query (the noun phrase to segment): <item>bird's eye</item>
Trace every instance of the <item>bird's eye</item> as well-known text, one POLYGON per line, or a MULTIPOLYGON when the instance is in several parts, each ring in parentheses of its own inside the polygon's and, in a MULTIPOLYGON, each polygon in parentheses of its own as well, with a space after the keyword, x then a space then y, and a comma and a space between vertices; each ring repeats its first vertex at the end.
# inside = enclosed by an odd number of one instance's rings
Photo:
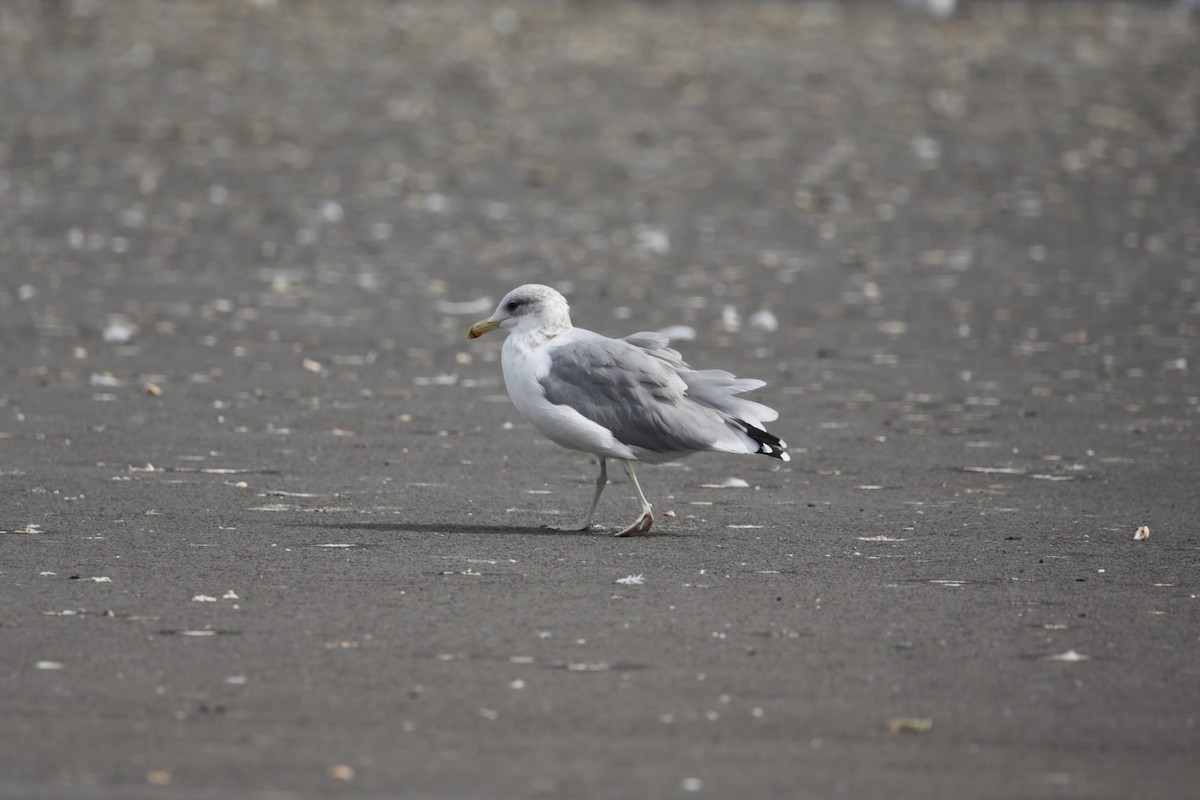
POLYGON ((506 310, 510 313, 514 312, 521 304, 518 300, 510 300, 506 305, 506 310))

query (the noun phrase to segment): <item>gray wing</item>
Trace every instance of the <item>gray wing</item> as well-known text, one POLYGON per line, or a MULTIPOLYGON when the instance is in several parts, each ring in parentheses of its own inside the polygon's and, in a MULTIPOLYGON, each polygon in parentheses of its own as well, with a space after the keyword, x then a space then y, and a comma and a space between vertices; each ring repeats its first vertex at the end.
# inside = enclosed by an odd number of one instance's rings
POLYGON ((675 359, 663 358, 643 347, 666 346, 667 338, 647 339, 655 334, 635 334, 624 341, 592 335, 550 349, 550 372, 540 381, 548 402, 573 408, 586 418, 611 431, 617 440, 629 446, 659 453, 682 453, 708 449, 716 441, 727 435, 727 426, 721 414, 687 397, 688 386, 678 368, 688 369, 673 350, 675 359))
POLYGON ((725 417, 744 422, 761 429, 764 423, 778 419, 778 413, 765 405, 735 396, 765 386, 765 381, 739 378, 724 370, 692 370, 677 351, 669 348, 669 340, 664 334, 643 332, 628 336, 624 340, 642 349, 650 355, 667 363, 686 383, 686 394, 689 399, 713 409, 725 417))

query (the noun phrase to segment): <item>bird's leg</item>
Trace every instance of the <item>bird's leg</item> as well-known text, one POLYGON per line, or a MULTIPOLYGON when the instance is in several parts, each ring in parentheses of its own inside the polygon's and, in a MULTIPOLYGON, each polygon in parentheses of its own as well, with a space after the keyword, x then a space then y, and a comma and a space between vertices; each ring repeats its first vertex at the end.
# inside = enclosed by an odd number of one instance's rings
POLYGON ((652 507, 645 497, 641 489, 634 470, 633 462, 628 460, 621 460, 621 464, 629 478, 640 502, 642 515, 628 528, 614 535, 618 537, 628 537, 648 532, 653 523, 652 507))
POLYGON ((591 528, 593 516, 601 496, 608 482, 607 475, 606 458, 600 457, 600 469, 596 484, 595 492, 585 516, 580 522, 574 525, 557 525, 549 526, 552 530, 565 531, 583 531, 591 528))

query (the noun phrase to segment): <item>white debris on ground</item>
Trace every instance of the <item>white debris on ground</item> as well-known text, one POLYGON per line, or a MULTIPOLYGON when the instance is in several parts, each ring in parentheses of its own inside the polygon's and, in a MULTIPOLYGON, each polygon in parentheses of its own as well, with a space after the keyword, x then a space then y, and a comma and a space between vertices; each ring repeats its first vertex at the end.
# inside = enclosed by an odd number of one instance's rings
POLYGON ((778 330, 779 326, 779 322, 776 316, 769 309, 761 309, 750 316, 747 322, 748 326, 752 329, 768 332, 774 332, 778 330))
POLYGON ((484 314, 494 310, 494 300, 489 296, 484 296, 474 300, 464 301, 451 301, 439 300, 435 307, 439 313, 456 316, 461 315, 473 315, 484 314))
POLYGON ((670 238, 668 232, 658 229, 648 229, 641 230, 637 234, 636 250, 641 255, 666 255, 670 249, 670 238))
POLYGON ((109 323, 103 330, 102 336, 104 343, 126 343, 134 336, 134 328, 129 324, 123 321, 115 321, 109 323))
POLYGON ((414 378, 413 381, 416 386, 453 386, 457 384, 459 380, 458 374, 454 373, 441 373, 434 376, 419 376, 414 378))
POLYGON ((702 488, 726 489, 729 488, 749 488, 750 484, 743 479, 735 477, 730 477, 719 483, 700 484, 702 488))
POLYGON ((644 585, 645 581, 643 575, 639 574, 637 575, 629 575, 625 577, 617 579, 614 583, 626 585, 644 585))
POLYGON ((660 329, 658 332, 673 341, 691 341, 697 339, 697 332, 695 328, 687 325, 673 325, 660 329))
POLYGON ((92 373, 89 382, 91 386, 114 388, 122 386, 124 382, 109 373, 92 373))

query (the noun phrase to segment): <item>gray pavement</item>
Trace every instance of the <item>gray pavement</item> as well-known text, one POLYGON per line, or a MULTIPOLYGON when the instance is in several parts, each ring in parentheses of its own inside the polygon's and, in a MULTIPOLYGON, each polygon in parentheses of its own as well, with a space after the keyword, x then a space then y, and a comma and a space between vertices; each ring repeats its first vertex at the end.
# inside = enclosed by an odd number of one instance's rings
POLYGON ((522 3, 90 2, 6 2, 0 14, 0 798, 255 797, 571 798, 760 797, 1187 798, 1200 786, 1200 447, 1200 33, 1168 4, 970 4, 940 23, 879 4, 522 3), (607 492, 598 514, 609 530, 560 535, 539 527, 584 510, 595 474, 589 459, 540 440, 503 395, 496 336, 468 344, 464 331, 511 287, 536 280, 565 290, 579 324, 613 336, 686 324, 696 338, 676 342, 691 363, 763 378, 795 460, 702 456, 640 473, 660 517, 651 536, 622 541, 607 535, 636 509, 622 479, 607 492))

